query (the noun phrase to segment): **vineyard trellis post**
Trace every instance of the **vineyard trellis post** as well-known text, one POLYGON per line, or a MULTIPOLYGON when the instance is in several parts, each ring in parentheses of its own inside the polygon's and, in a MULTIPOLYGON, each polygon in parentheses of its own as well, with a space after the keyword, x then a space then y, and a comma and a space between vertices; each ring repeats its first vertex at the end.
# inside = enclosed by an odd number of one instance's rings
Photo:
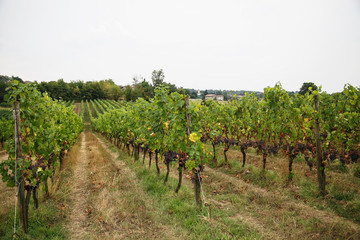
MULTIPOLYGON (((185 166, 185 158, 186 158, 184 153, 180 151, 179 154, 179 159, 178 174, 179 179, 178 180, 178 184, 175 190, 175 193, 178 193, 180 189, 182 182, 183 169, 185 166)), ((190 134, 190 126, 191 120, 190 115, 188 112, 189 104, 189 100, 188 96, 186 96, 185 101, 185 109, 186 127, 186 139, 187 145, 189 144, 188 141, 190 134)))
MULTIPOLYGON (((24 182, 23 172, 22 171, 18 173, 17 173, 20 177, 19 176, 17 180, 15 176, 16 192, 18 198, 19 216, 19 221, 21 229, 22 227, 23 232, 27 233, 28 218, 27 216, 25 196, 24 195, 25 191, 24 182)), ((13 106, 14 127, 15 133, 15 172, 16 174, 17 169, 16 169, 20 164, 20 160, 24 159, 23 158, 22 153, 21 132, 20 121, 20 114, 19 103, 18 101, 14 101, 13 106)))
POLYGON ((320 137, 319 118, 319 113, 320 115, 319 108, 319 102, 318 95, 314 95, 315 111, 315 129, 316 145, 317 173, 319 191, 321 196, 325 196, 326 194, 325 186, 326 182, 325 181, 325 170, 324 166, 322 162, 322 158, 320 142, 320 137))
MULTIPOLYGON (((195 198, 197 206, 201 208, 202 206, 202 202, 200 193, 201 185, 201 178, 199 174, 199 171, 201 170, 196 170, 196 168, 194 172, 193 170, 193 176, 194 188, 195 198)), ((185 103, 187 127, 187 138, 188 140, 191 133, 190 127, 191 123, 191 118, 189 113, 188 112, 189 104, 189 100, 188 95, 185 99, 185 103)), ((180 178, 180 175, 179 176, 180 178)))

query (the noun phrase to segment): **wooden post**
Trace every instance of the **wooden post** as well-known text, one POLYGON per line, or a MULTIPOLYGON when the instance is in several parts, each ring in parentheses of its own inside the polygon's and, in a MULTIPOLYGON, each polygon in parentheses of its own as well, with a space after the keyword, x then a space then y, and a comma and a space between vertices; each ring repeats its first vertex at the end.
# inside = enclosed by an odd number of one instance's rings
POLYGON ((325 184, 325 169, 322 162, 322 158, 320 142, 320 138, 319 119, 319 104, 318 95, 314 95, 315 109, 315 125, 316 149, 317 169, 317 174, 319 191, 321 196, 325 196, 326 195, 325 184))
POLYGON ((201 190, 201 177, 199 175, 198 170, 194 170, 193 173, 193 179, 194 187, 195 199, 197 207, 201 208, 202 207, 201 190))
MULTIPOLYGON (((15 172, 17 176, 22 176, 19 178, 15 179, 17 197, 18 197, 19 218, 20 226, 25 234, 26 232, 27 234, 27 222, 28 224, 25 194, 24 180, 22 171, 19 172, 15 172)), ((15 150, 16 148, 15 157, 15 161, 16 169, 20 164, 20 160, 22 160, 23 162, 22 149, 21 137, 20 116, 19 103, 20 102, 16 101, 13 104, 13 116, 14 120, 15 140, 15 150)))
POLYGON ((191 133, 190 130, 191 118, 189 114, 188 115, 189 101, 188 95, 185 100, 186 108, 185 107, 186 111, 185 115, 186 113, 187 127, 187 134, 188 136, 186 137, 189 137, 191 133))
MULTIPOLYGON (((178 162, 179 160, 178 173, 178 183, 175 193, 178 193, 180 189, 182 183, 183 167, 185 166, 183 161, 184 161, 186 153, 179 152, 179 157, 178 162)), ((188 96, 186 96, 185 101, 185 116, 187 124, 186 125, 186 143, 188 144, 190 133, 190 127, 191 119, 189 113, 188 115, 189 100, 188 96)))
MULTIPOLYGON (((195 169, 193 169, 193 177, 194 189, 196 205, 200 208, 202 207, 202 202, 200 193, 201 189, 201 179, 199 175, 199 171, 195 169)), ((186 97, 185 102, 186 106, 185 107, 185 111, 187 123, 187 139, 188 139, 191 133, 190 129, 191 119, 189 114, 188 113, 189 103, 189 99, 190 98, 186 97)), ((180 177, 180 173, 179 176, 180 177)), ((178 179, 180 180, 180 178, 178 179)))

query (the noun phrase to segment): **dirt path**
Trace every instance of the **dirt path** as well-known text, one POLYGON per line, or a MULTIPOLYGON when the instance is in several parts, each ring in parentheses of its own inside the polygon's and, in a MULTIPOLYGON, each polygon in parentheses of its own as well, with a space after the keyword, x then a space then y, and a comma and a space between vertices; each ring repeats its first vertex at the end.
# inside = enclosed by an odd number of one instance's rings
POLYGON ((80 136, 81 141, 80 156, 74 164, 73 172, 74 176, 71 189, 72 193, 70 199, 72 203, 70 210, 70 225, 68 228, 70 233, 71 239, 84 239, 88 233, 88 229, 89 223, 87 220, 87 215, 88 207, 87 200, 89 196, 88 176, 87 167, 89 159, 88 160, 88 155, 86 139, 86 133, 82 133, 80 136))
POLYGON ((176 239, 175 234, 165 226, 157 222, 151 214, 151 208, 140 195, 142 194, 137 184, 135 175, 124 163, 117 159, 118 155, 110 151, 106 145, 91 132, 85 132, 80 135, 81 147, 77 157, 74 157, 74 161, 67 163, 72 166, 73 175, 69 182, 71 191, 69 207, 69 223, 67 228, 70 234, 70 239, 176 239))
POLYGON ((75 108, 74 109, 75 113, 79 115, 80 117, 81 111, 81 103, 75 103, 75 108))
MULTIPOLYGON (((5 215, 10 211, 8 210, 14 207, 15 195, 14 188, 5 186, 7 185, 4 182, 3 183, 1 173, 0 176, 0 207, 0 219, 5 219, 5 215)), ((6 154, 1 154, 0 157, 0 162, 6 159, 7 159, 8 155, 6 154)))

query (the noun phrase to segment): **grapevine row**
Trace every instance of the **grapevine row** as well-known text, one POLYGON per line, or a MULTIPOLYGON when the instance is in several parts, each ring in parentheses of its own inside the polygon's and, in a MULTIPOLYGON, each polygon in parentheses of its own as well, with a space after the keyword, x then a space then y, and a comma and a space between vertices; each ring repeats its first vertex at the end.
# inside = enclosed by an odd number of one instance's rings
POLYGON ((144 157, 148 151, 151 165, 151 157, 154 152, 157 169, 159 173, 157 163, 159 154, 164 156, 167 169, 170 162, 177 162, 181 170, 184 166, 193 171, 194 177, 210 157, 216 162, 216 145, 223 144, 225 161, 227 163, 227 152, 231 146, 239 147, 243 155, 243 167, 246 160, 246 149, 253 146, 262 157, 264 171, 268 155, 283 154, 289 158, 289 179, 291 180, 294 174, 292 167, 293 161, 299 154, 303 155, 311 170, 314 164, 312 159, 316 158, 318 174, 322 174, 325 183, 325 169, 328 161, 338 158, 343 163, 356 162, 359 157, 360 127, 360 98, 359 89, 349 85, 345 86, 343 93, 332 95, 311 90, 307 94, 290 97, 280 84, 276 84, 273 88, 269 87, 264 89, 264 98, 259 101, 253 94, 247 94, 240 100, 235 99, 225 104, 220 104, 214 101, 205 101, 201 103, 186 104, 185 96, 175 93, 169 95, 166 89, 157 88, 155 97, 148 102, 140 98, 134 103, 128 103, 123 108, 112 110, 100 116, 93 124, 94 129, 102 133, 116 143, 129 150, 132 145, 134 158, 138 160, 140 148, 144 153, 144 157), (317 141, 316 123, 319 127, 319 141, 317 141), (315 102, 320 102, 320 110, 316 109, 315 102), (212 154, 207 148, 207 141, 212 148, 212 154))
MULTIPOLYGON (((60 165, 65 153, 76 140, 83 127, 83 123, 80 117, 73 111, 73 107, 66 107, 63 103, 53 100, 46 94, 41 94, 33 85, 29 84, 23 85, 15 81, 11 84, 9 93, 7 96, 8 101, 14 103, 14 116, 17 116, 16 127, 19 131, 15 132, 16 140, 12 137, 7 139, 6 149, 9 154, 8 159, 1 162, 0 167, 3 181, 9 186, 16 186, 18 190, 18 200, 20 208, 20 223, 24 231, 27 232, 28 213, 30 196, 33 195, 35 207, 37 209, 38 202, 36 193, 42 182, 47 186, 47 180, 53 176, 55 170, 60 165)), ((13 121, 11 121, 12 128, 10 129, 14 135, 13 121)))

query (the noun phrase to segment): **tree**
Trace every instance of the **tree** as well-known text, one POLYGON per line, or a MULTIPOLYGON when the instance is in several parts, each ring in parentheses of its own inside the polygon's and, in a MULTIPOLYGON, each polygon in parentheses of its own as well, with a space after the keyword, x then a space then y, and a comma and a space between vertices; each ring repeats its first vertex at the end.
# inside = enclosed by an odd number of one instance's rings
POLYGON ((5 75, 0 75, 0 102, 2 102, 4 101, 4 97, 6 94, 6 88, 8 87, 11 80, 16 80, 21 83, 24 83, 22 79, 19 77, 13 77, 15 76, 9 77, 5 75))
POLYGON ((209 91, 205 90, 202 97, 202 100, 205 100, 205 96, 209 93, 207 92, 209 91))
POLYGON ((14 80, 15 80, 19 82, 20 83, 24 83, 24 82, 20 77, 16 76, 17 77, 13 76, 11 77, 13 81, 14 80))
POLYGON ((115 100, 119 100, 120 99, 122 95, 122 91, 121 88, 115 85, 111 86, 109 90, 111 98, 111 99, 115 100))
POLYGON ((0 82, 2 82, 7 83, 11 81, 11 78, 7 76, 3 75, 0 75, 0 82))
POLYGON ((163 69, 161 69, 158 71, 154 70, 152 73, 152 82, 154 87, 156 87, 162 84, 163 84, 165 76, 164 75, 163 69))
POLYGON ((318 89, 316 85, 314 83, 310 82, 304 82, 301 88, 300 89, 299 94, 304 95, 308 92, 309 92, 309 89, 311 86, 312 90, 316 90, 318 89))
POLYGON ((133 90, 130 85, 127 85, 125 88, 124 92, 124 96, 126 101, 132 101, 134 99, 133 94, 134 96, 133 90))
POLYGON ((143 81, 139 84, 142 86, 144 94, 143 98, 147 100, 148 100, 153 97, 154 97, 154 88, 152 87, 150 83, 148 83, 144 78, 143 81))
POLYGON ((4 97, 6 94, 6 89, 8 86, 8 84, 6 82, 0 81, 0 102, 3 102, 4 101, 4 97))

